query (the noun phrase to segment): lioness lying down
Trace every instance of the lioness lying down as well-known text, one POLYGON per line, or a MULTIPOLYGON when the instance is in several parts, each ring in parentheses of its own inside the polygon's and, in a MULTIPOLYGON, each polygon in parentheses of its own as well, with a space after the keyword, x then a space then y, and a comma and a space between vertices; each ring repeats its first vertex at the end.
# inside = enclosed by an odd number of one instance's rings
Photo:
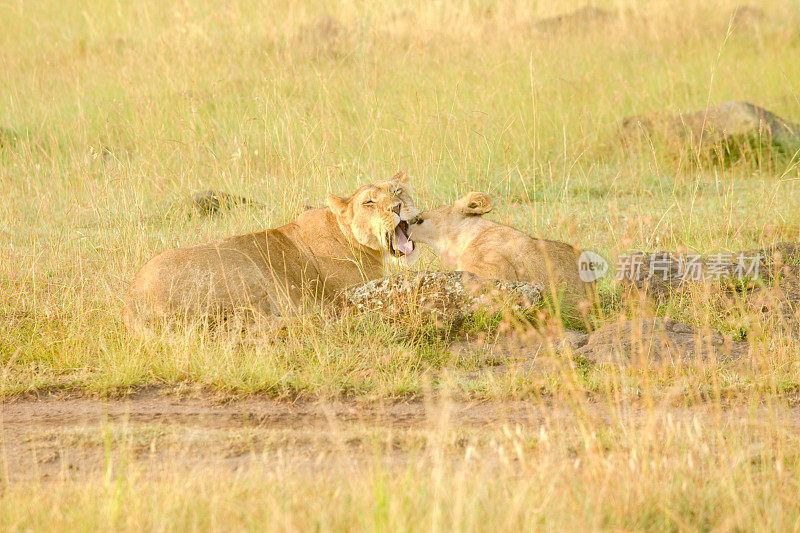
POLYGON ((493 209, 493 201, 488 195, 478 192, 471 192, 450 206, 442 206, 423 213, 414 220, 410 232, 415 242, 427 244, 437 251, 447 268, 470 272, 480 277, 516 281, 523 281, 541 284, 547 294, 558 299, 570 309, 577 305, 580 301, 590 299, 593 292, 592 284, 583 282, 580 278, 578 264, 579 252, 569 244, 557 241, 534 238, 514 228, 481 217, 493 209))
POLYGON ((174 318, 209 320, 225 318, 241 310, 245 316, 279 316, 300 311, 308 303, 327 301, 346 287, 384 276, 386 259, 401 259, 412 263, 419 254, 408 235, 408 222, 419 213, 410 195, 405 175, 399 174, 392 179, 362 186, 347 200, 329 194, 327 201, 328 207, 304 212, 293 222, 278 228, 226 238, 207 243, 164 251, 145 264, 134 277, 125 302, 124 319, 127 326, 135 330, 174 318))

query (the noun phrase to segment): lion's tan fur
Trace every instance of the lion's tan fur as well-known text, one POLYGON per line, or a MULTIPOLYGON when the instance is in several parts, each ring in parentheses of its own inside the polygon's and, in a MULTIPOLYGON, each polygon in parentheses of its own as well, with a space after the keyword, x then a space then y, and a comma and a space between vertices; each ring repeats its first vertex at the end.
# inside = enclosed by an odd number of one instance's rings
POLYGON ((572 307, 593 295, 593 284, 583 282, 580 278, 578 260, 580 252, 567 243, 532 237, 514 228, 483 218, 494 207, 491 198, 483 193, 471 192, 450 206, 444 206, 422 213, 411 227, 411 237, 417 242, 429 245, 439 254, 445 266, 452 269, 470 272, 484 278, 540 283, 547 292, 572 307))
MULTIPOLYGON (((136 330, 174 318, 195 319, 211 319, 230 316, 238 311, 263 316, 280 316, 299 311, 310 303, 329 301, 344 288, 385 275, 385 261, 389 258, 387 239, 400 221, 412 219, 417 213, 403 175, 398 175, 393 180, 376 182, 362 187, 348 199, 328 196, 328 207, 304 212, 295 221, 278 228, 226 238, 207 243, 167 250, 154 257, 139 270, 130 286, 125 304, 124 318, 128 327, 136 330)), ((417 251, 404 259, 410 262, 416 258, 417 251)))

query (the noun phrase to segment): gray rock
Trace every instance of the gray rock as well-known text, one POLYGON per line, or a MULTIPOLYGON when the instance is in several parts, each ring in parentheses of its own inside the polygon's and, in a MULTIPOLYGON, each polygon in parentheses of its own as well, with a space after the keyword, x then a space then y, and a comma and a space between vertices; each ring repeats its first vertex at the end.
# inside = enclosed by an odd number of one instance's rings
POLYGON ((675 363, 681 361, 713 359, 725 361, 735 360, 747 354, 748 347, 746 343, 732 341, 714 330, 699 331, 693 327, 667 318, 653 318, 625 321, 604 326, 589 335, 588 342, 582 347, 575 350, 574 354, 596 364, 607 363, 637 364, 647 366, 653 363, 675 363))
MULTIPOLYGON (((770 286, 759 287, 744 296, 745 309, 755 316, 760 327, 780 331, 796 338, 800 335, 800 264, 778 266, 770 271, 770 286)), ((755 328, 755 323, 750 325, 755 328)))
MULTIPOLYGON (((509 335, 491 339, 483 338, 460 340, 450 343, 449 350, 458 355, 477 355, 489 365, 482 371, 498 375, 510 372, 515 372, 522 375, 543 373, 560 369, 570 365, 570 361, 561 355, 572 353, 586 344, 590 335, 586 333, 569 330, 530 329, 518 335, 509 335)), ((473 377, 478 376, 473 372, 473 377)))
POLYGON ((722 292, 754 290, 760 285, 772 283, 777 279, 789 280, 800 276, 800 243, 782 242, 766 248, 702 256, 662 251, 652 253, 636 252, 620 263, 623 268, 616 274, 623 286, 634 289, 657 301, 661 301, 671 296, 684 292, 693 286, 707 284, 722 292), (732 279, 737 282, 736 286, 731 284, 732 279))
POLYGON ((634 289, 658 302, 686 291, 689 287, 704 284, 722 285, 722 280, 733 278, 735 267, 732 260, 730 263, 718 262, 709 256, 704 257, 661 251, 651 253, 638 252, 629 255, 623 263, 623 268, 617 272, 617 277, 624 287, 634 289))
POLYGON ((781 242, 766 248, 755 250, 749 250, 742 253, 753 255, 758 254, 762 259, 760 277, 767 280, 771 280, 780 274, 792 274, 795 269, 785 267, 800 266, 800 243, 790 242, 781 242))
POLYGON ((645 367, 713 360, 730 363, 742 360, 747 354, 750 346, 746 343, 734 341, 714 330, 701 330, 668 318, 655 318, 631 320, 608 324, 589 334, 569 330, 549 331, 529 331, 523 337, 506 339, 462 341, 452 343, 449 348, 456 354, 479 354, 487 365, 482 371, 465 376, 473 379, 487 373, 500 375, 512 372, 521 376, 539 376, 552 372, 566 371, 577 365, 601 366, 611 364, 626 367, 631 365, 645 367))
POLYGON ((420 271, 402 273, 391 277, 376 279, 349 289, 342 294, 343 303, 347 306, 365 312, 376 312, 395 317, 417 314, 448 321, 459 320, 471 315, 480 310, 497 311, 503 309, 521 311, 537 308, 542 302, 543 288, 539 285, 523 282, 513 282, 480 278, 470 273, 454 271, 446 272, 420 271))
POLYGON ((292 42, 293 47, 311 51, 316 56, 342 57, 350 52, 355 45, 355 39, 356 29, 348 27, 337 19, 327 15, 321 15, 312 21, 301 25, 292 42))
POLYGON ((700 152, 712 152, 716 149, 754 143, 762 140, 778 146, 791 155, 800 148, 800 125, 788 121, 763 108, 747 102, 731 101, 707 109, 687 113, 671 114, 660 112, 625 118, 621 123, 620 130, 624 142, 629 145, 642 140, 657 140, 669 146, 690 146, 700 152))
POLYGON ((262 205, 258 203, 243 197, 220 191, 209 190, 194 193, 191 197, 190 204, 194 209, 202 215, 212 215, 224 210, 230 209, 240 205, 262 205))
POLYGON ((584 6, 569 13, 559 15, 538 20, 535 24, 536 29, 543 32, 567 30, 572 30, 589 26, 598 25, 610 22, 616 18, 616 13, 612 11, 600 8, 589 6, 584 6))
POLYGON ((736 28, 743 28, 750 29, 759 25, 765 18, 765 13, 763 9, 757 6, 749 4, 743 4, 734 8, 730 13, 729 20, 736 28))

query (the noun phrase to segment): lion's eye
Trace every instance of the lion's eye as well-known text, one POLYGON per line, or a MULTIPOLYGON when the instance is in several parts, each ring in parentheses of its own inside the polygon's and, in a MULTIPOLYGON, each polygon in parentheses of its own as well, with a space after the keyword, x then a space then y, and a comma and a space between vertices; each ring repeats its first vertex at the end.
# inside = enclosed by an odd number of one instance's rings
POLYGON ((363 206, 370 207, 374 205, 376 203, 372 200, 367 200, 362 203, 363 206))

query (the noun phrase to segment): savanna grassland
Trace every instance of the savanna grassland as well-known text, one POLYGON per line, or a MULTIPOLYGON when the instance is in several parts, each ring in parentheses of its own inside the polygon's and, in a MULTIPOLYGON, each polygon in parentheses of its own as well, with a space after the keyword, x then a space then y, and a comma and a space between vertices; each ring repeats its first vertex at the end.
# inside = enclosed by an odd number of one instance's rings
MULTIPOLYGON (((539 236, 562 240, 611 258, 636 250, 715 252, 763 248, 781 241, 800 241, 800 173, 797 154, 764 148, 721 159, 647 143, 625 147, 617 128, 624 117, 655 111, 690 111, 731 100, 746 100, 800 123, 800 6, 790 0, 750 4, 733 19, 739 1, 597 1, 611 16, 558 25, 541 21, 584 6, 584 2, 300 2, 212 1, 206 2, 0 1, 0 319, 0 528, 7 530, 202 530, 240 529, 299 530, 799 530, 800 524, 800 342, 797 332, 750 309, 736 296, 702 287, 657 303, 629 297, 610 276, 599 284, 600 303, 581 325, 540 316, 540 329, 591 329, 632 316, 665 316, 748 343, 747 354, 736 366, 708 359, 654 367, 594 366, 561 351, 535 372, 515 372, 503 352, 468 349, 474 339, 496 340, 521 324, 495 317, 477 319, 448 335, 412 318, 399 322, 372 315, 308 315, 262 343, 190 334, 179 342, 140 339, 126 331, 121 320, 122 297, 136 269, 156 253, 168 248, 281 225, 331 192, 345 196, 362 183, 404 171, 413 178, 417 203, 424 208, 450 202, 472 189, 491 193, 497 207, 488 217, 539 236), (219 189, 259 201, 205 218, 185 202, 193 191, 219 189)), ((440 268, 432 253, 412 268, 440 268)))

